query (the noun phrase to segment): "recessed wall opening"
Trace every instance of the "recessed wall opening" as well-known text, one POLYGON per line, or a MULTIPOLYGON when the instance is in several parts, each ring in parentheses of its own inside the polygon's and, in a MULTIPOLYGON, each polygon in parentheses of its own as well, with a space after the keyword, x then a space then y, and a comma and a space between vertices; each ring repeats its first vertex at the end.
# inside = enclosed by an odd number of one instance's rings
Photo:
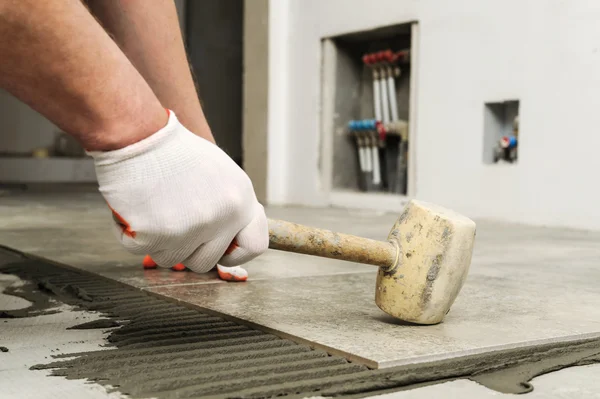
POLYGON ((330 173, 329 180, 331 192, 384 193, 395 196, 407 195, 410 184, 411 149, 409 136, 412 70, 413 66, 413 23, 405 23, 368 31, 352 33, 325 39, 323 49, 323 99, 322 118, 323 136, 329 138, 329 146, 325 145, 323 149, 331 159, 331 167, 324 173, 330 173))
POLYGON ((483 162, 487 164, 508 163, 516 163, 518 159, 519 117, 519 100, 508 100, 506 101, 485 103, 484 112, 484 135, 483 162))

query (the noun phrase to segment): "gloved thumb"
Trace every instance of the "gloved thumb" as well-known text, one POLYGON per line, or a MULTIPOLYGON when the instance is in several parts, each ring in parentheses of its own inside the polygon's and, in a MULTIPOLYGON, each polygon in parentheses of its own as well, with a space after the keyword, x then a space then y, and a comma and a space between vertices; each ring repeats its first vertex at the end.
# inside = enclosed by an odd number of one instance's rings
POLYGON ((245 263, 255 258, 263 253, 268 249, 269 241, 268 224, 264 209, 260 203, 256 203, 256 211, 254 217, 247 226, 246 226, 238 233, 225 253, 218 263, 224 266, 237 266, 245 263))
POLYGON ((216 266, 231 241, 231 238, 227 238, 223 239, 217 239, 203 244, 199 247, 187 258, 181 262, 189 269, 197 273, 206 273, 216 266))

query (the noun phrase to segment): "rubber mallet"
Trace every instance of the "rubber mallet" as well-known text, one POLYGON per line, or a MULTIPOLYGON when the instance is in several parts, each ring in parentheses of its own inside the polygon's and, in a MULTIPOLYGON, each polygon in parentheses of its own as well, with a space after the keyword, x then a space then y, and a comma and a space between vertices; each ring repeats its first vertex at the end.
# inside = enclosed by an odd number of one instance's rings
POLYGON ((442 321, 459 293, 466 279, 472 258, 476 229, 475 223, 471 219, 443 207, 416 200, 411 200, 392 228, 386 242, 353 236, 278 220, 269 219, 270 248, 285 251, 374 265, 379 267, 376 285, 375 301, 379 308, 391 316, 409 322, 420 324, 436 324, 442 321))

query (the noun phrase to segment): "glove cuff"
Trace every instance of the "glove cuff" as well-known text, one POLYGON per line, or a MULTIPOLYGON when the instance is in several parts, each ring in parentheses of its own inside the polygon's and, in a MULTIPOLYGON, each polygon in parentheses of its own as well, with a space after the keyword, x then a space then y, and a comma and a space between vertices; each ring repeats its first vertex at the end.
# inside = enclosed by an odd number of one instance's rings
POLYGON ((86 151, 86 154, 93 157, 97 166, 104 166, 109 165, 139 156, 163 145, 174 138, 172 134, 180 124, 175 113, 171 110, 167 110, 169 114, 169 118, 167 124, 157 132, 142 140, 120 149, 109 151, 86 151))

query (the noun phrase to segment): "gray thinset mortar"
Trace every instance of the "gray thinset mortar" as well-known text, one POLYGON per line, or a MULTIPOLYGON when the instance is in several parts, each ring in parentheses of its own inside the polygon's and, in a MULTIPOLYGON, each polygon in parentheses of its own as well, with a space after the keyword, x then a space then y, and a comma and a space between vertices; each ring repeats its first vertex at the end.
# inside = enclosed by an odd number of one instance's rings
POLYGON ((30 309, 0 312, 0 317, 31 317, 53 311, 57 301, 103 312, 106 318, 70 328, 112 328, 107 344, 117 349, 55 356, 56 361, 46 365, 36 365, 32 369, 52 369, 52 374, 72 379, 86 379, 112 387, 135 398, 249 397, 292 396, 342 396, 361 397, 465 377, 501 392, 522 394, 534 388, 528 383, 533 377, 569 366, 588 364, 600 361, 600 338, 554 343, 466 356, 445 360, 371 371, 366 367, 289 340, 149 295, 141 291, 88 273, 21 256, 17 262, 0 266, 0 272, 14 274, 31 283, 10 293, 34 302, 30 309))

